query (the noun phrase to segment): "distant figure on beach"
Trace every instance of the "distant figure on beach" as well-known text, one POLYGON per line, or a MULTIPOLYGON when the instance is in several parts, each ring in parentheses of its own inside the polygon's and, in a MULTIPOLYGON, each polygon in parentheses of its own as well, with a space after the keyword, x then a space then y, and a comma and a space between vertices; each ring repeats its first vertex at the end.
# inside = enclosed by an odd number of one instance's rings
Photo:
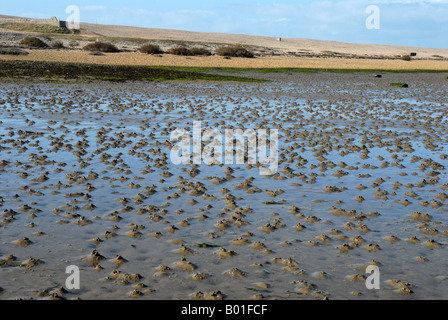
POLYGON ((280 37, 276 39, 279 41, 282 41, 282 38, 280 37))

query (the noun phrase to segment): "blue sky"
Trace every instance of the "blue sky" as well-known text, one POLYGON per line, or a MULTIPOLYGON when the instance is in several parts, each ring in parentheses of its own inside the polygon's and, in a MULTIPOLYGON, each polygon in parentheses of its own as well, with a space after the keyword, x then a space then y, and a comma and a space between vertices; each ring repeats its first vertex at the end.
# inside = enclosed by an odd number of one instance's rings
POLYGON ((81 22, 125 25, 198 31, 233 33, 279 37, 296 37, 351 42, 392 44, 444 48, 448 48, 448 0, 276 0, 211 0, 131 0, 127 1, 117 0, 97 1, 77 0, 65 1, 33 0, 7 1, 3 0, 0 6, 0 14, 45 18, 55 16, 63 21, 69 16, 65 13, 66 6, 73 5, 80 7, 81 22), (367 17, 366 8, 370 5, 376 5, 380 10, 380 29, 367 29, 366 24, 367 17))

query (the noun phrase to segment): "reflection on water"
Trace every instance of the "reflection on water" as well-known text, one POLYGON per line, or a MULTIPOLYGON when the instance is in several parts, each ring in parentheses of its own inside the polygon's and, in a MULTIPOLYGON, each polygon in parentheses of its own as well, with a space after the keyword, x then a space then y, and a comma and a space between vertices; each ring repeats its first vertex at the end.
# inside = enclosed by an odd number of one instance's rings
POLYGON ((272 298, 289 299, 336 299, 407 298, 385 281, 396 279, 415 285, 411 297, 441 299, 447 296, 446 268, 447 220, 446 201, 447 115, 446 86, 441 75, 387 75, 388 79, 373 79, 370 74, 273 75, 270 84, 206 83, 65 84, 5 84, 0 90, 0 161, 2 225, 0 254, 1 298, 30 297, 37 299, 47 295, 43 290, 64 285, 66 265, 74 264, 81 268, 81 290, 71 290, 65 297, 126 299, 137 281, 147 286, 138 286, 146 299, 187 299, 219 289, 226 299, 272 298), (203 129, 279 129, 279 173, 269 177, 261 176, 256 165, 175 165, 170 162, 170 133, 179 127, 190 131, 194 121, 201 121, 203 129), (367 290, 360 276, 372 260, 380 261, 383 282, 380 290, 367 290), (96 267, 84 259, 95 249, 105 258, 96 267), (119 279, 114 269, 143 276, 139 281, 119 279), (404 78, 411 84, 409 89, 390 88, 388 84, 404 78), (31 257, 45 262, 27 269, 20 265, 31 257), (23 248, 12 243, 26 237, 33 242, 23 248), (432 218, 423 221, 408 215, 418 211, 432 218), (116 266, 115 255, 123 256, 127 262, 116 266), (303 281, 314 285, 311 291, 303 290, 303 281), (18 260, 12 262, 5 257, 12 253, 18 260), (345 243, 350 248, 346 254, 340 249, 345 243), (418 238, 417 244, 406 240, 414 236, 418 238), (377 244, 381 251, 370 251, 377 244), (184 256, 191 265, 180 259, 184 256))

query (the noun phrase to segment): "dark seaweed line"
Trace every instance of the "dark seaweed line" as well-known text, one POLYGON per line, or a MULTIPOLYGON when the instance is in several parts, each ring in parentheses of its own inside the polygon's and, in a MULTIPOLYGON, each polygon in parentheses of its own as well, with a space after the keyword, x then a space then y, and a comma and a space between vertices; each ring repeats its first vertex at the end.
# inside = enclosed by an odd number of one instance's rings
POLYGON ((73 79, 86 80, 100 80, 124 82, 127 81, 170 81, 179 80, 183 81, 196 80, 219 81, 258 82, 266 82, 264 80, 242 77, 223 75, 207 74, 199 72, 161 68, 155 68, 143 66, 107 65, 76 63, 52 62, 30 61, 24 61, 13 60, 9 61, 0 61, 0 78, 33 78, 55 80, 73 79))

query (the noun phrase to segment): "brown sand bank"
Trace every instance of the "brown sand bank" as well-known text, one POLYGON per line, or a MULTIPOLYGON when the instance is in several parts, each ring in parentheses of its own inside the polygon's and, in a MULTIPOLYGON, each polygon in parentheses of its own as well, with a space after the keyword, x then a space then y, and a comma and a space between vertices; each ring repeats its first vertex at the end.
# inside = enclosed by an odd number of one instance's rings
POLYGON ((278 41, 276 37, 258 36, 239 34, 197 32, 178 30, 109 25, 82 23, 81 27, 84 31, 101 36, 126 38, 130 37, 151 40, 165 40, 191 42, 198 44, 210 43, 221 44, 236 44, 248 46, 254 46, 274 49, 279 49, 285 52, 297 52, 304 51, 318 53, 327 51, 349 54, 374 56, 372 55, 378 55, 383 56, 414 52, 421 58, 429 58, 438 55, 446 57, 448 53, 448 49, 390 45, 358 43, 351 43, 335 41, 320 40, 301 38, 282 38, 282 41, 278 41))
POLYGON ((440 60, 421 60, 405 61, 398 59, 359 59, 337 58, 314 58, 292 57, 260 57, 252 59, 240 58, 225 59, 219 56, 199 57, 188 57, 169 55, 149 55, 133 52, 107 53, 103 56, 94 56, 85 51, 69 50, 63 50, 57 51, 51 50, 29 50, 29 55, 25 56, 1 56, 0 59, 11 60, 48 61, 103 64, 118 65, 174 66, 197 67, 220 67, 243 68, 319 68, 326 69, 330 68, 339 69, 369 69, 392 70, 448 70, 448 61, 440 60))

